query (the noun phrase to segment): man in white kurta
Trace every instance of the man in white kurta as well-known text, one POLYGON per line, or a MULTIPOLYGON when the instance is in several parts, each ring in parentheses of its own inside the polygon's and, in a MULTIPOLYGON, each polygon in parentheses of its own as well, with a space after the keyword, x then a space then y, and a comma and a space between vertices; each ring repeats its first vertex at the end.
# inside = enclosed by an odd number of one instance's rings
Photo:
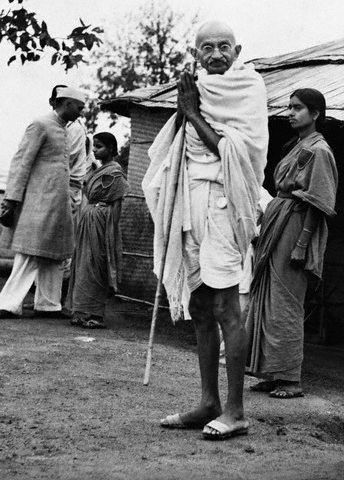
POLYGON ((187 305, 195 326, 203 394, 199 406, 184 413, 169 415, 161 421, 161 426, 167 428, 203 428, 204 438, 217 440, 248 432, 248 426, 243 409, 243 385, 246 351, 246 342, 244 325, 241 319, 238 287, 242 273, 242 267, 250 242, 256 231, 256 215, 266 158, 268 140, 266 94, 263 80, 253 69, 240 64, 237 59, 241 49, 228 25, 221 22, 206 22, 199 30, 196 36, 195 56, 203 68, 196 85, 192 75, 184 72, 178 85, 178 113, 163 128, 149 151, 151 163, 143 182, 143 189, 155 224, 154 253, 155 273, 159 270, 168 213, 172 207, 172 222, 163 281, 170 304, 171 315, 174 320, 180 315, 182 303, 187 305), (219 342, 218 323, 222 329, 226 351, 226 363, 228 382, 228 394, 225 406, 221 407, 218 388, 219 342), (180 119, 182 115, 186 118, 185 141, 180 119), (171 192, 177 183, 176 197, 171 207, 171 192), (180 169, 176 166, 182 151, 180 169))
POLYGON ((17 218, 12 228, 6 229, 8 247, 15 251, 14 265, 10 276, 0 294, 0 313, 3 318, 11 314, 17 315, 21 313, 23 301, 33 282, 36 282, 35 306, 36 314, 61 311, 62 262, 72 254, 73 244, 73 230, 69 191, 69 165, 70 145, 66 126, 69 121, 74 121, 80 115, 85 103, 84 95, 75 89, 65 88, 57 93, 57 105, 54 112, 34 120, 27 129, 18 150, 11 163, 4 200, 0 208, 6 210, 14 210, 17 218))

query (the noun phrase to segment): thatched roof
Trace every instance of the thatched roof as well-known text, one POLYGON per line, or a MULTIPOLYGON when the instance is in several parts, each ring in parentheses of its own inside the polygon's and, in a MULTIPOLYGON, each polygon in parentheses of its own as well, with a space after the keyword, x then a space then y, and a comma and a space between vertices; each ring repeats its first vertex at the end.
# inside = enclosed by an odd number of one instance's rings
MULTIPOLYGON (((296 89, 308 87, 318 89, 325 95, 327 102, 327 115, 344 122, 344 38, 339 40, 291 53, 267 58, 254 59, 246 63, 253 63, 256 69, 262 76, 266 85, 268 96, 268 110, 270 116, 286 116, 290 93, 296 89)), ((116 98, 102 103, 102 108, 112 111, 121 115, 130 116, 130 105, 137 105, 149 108, 165 108, 173 110, 176 108, 177 93, 175 81, 168 84, 142 88, 124 94, 116 98)))

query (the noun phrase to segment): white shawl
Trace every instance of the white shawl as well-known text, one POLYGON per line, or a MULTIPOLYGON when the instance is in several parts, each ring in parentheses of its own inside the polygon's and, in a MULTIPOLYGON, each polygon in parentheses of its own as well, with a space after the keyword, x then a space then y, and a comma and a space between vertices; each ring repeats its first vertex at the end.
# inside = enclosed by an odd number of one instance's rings
MULTIPOLYGON (((266 93, 262 78, 249 66, 234 64, 230 70, 223 75, 208 75, 201 72, 197 85, 200 93, 200 112, 212 128, 222 137, 218 145, 223 171, 225 193, 230 206, 228 211, 240 252, 244 261, 248 246, 256 230, 256 215, 266 160, 268 141, 266 93)), ((142 187, 155 225, 154 240, 154 271, 158 276, 168 215, 173 208, 172 224, 163 280, 170 304, 172 320, 178 319, 182 313, 181 301, 184 285, 184 269, 182 251, 182 232, 190 229, 190 216, 184 140, 181 129, 175 133, 175 114, 168 121, 159 133, 149 151, 151 163, 143 180, 142 187), (179 172, 176 171, 177 158, 181 150, 183 153, 179 172), (171 201, 173 189, 177 182, 176 197, 173 206, 171 201)))

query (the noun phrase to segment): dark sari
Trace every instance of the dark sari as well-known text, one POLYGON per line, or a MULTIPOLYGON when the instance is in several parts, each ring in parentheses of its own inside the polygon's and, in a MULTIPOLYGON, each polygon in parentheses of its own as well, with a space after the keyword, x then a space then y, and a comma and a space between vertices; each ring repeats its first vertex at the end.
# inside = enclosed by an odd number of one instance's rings
POLYGON ((276 185, 277 195, 269 204, 265 213, 257 246, 249 309, 246 325, 249 349, 248 370, 253 375, 283 380, 299 381, 303 356, 303 335, 304 301, 307 285, 307 272, 321 278, 327 237, 326 215, 335 215, 334 209, 337 184, 337 172, 333 155, 328 145, 320 133, 315 132, 296 144, 276 167, 274 176, 276 185), (307 249, 305 269, 293 267, 290 262, 292 251, 302 231, 307 210, 311 205, 324 215, 319 215, 319 221, 307 249))
POLYGON ((72 261, 70 281, 66 304, 70 310, 92 315, 103 317, 107 295, 110 287, 117 291, 121 275, 122 247, 119 223, 122 199, 128 190, 128 185, 121 168, 116 162, 112 162, 90 173, 86 178, 85 192, 88 202, 84 207, 81 214, 76 237, 76 245, 72 261))

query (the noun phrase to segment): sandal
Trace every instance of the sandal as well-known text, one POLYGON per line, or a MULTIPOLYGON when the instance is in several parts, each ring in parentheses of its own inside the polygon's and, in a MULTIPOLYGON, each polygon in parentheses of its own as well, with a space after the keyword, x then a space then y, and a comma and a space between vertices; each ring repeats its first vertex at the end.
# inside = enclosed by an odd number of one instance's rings
POLYGON ((302 390, 294 390, 294 391, 284 387, 283 389, 282 387, 274 390, 270 392, 269 396, 273 398, 282 399, 286 399, 304 397, 304 394, 302 390))
POLYGON ((246 435, 248 432, 249 422, 244 420, 236 421, 233 425, 229 426, 217 420, 213 420, 204 427, 203 432, 203 438, 207 440, 217 441, 221 440, 225 440, 237 436, 242 435, 246 435))
POLYGON ((92 317, 87 320, 83 320, 81 325, 83 328, 94 329, 105 329, 106 327, 105 323, 104 325, 104 320, 100 317, 92 317))
POLYGON ((74 312, 74 313, 70 321, 70 324, 73 326, 83 326, 84 323, 88 318, 87 314, 85 314, 81 312, 74 312))
POLYGON ((180 414, 178 413, 176 414, 168 415, 164 418, 160 420, 160 425, 162 428, 173 429, 203 429, 205 425, 207 422, 206 420, 197 422, 183 421, 180 414))
POLYGON ((72 316, 74 317, 70 320, 70 324, 73 326, 81 326, 83 325, 83 321, 80 317, 72 316))

